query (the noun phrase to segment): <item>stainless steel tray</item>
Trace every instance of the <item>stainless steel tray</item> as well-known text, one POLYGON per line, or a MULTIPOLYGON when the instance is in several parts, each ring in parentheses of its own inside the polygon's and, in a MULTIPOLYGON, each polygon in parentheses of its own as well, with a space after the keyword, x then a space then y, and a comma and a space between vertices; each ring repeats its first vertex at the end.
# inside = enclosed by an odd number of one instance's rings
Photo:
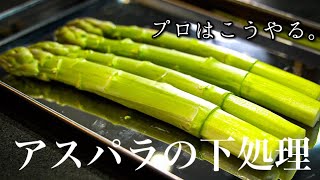
MULTIPOLYGON (((228 158, 221 157, 220 165, 222 169, 218 172, 213 172, 213 165, 207 161, 212 161, 210 150, 212 145, 201 143, 199 139, 195 138, 176 128, 160 121, 90 93, 80 91, 68 86, 56 82, 47 83, 32 79, 13 77, 0 69, 0 85, 21 97, 51 114, 58 117, 63 121, 94 137, 112 147, 112 140, 117 139, 121 140, 121 147, 116 148, 120 153, 124 153, 141 162, 147 154, 140 154, 136 155, 130 152, 129 148, 140 148, 133 140, 140 140, 151 139, 153 147, 157 150, 156 163, 152 165, 170 178, 199 179, 210 179, 214 178, 223 179, 236 179, 235 175, 250 178, 256 177, 264 173, 247 168, 237 171, 242 162, 234 157, 228 158), (187 141, 194 145, 198 153, 198 158, 190 167, 183 169, 178 168, 186 163, 190 157, 187 147, 183 152, 176 163, 170 167, 160 163, 164 152, 168 145, 179 140, 187 141), (234 176, 225 172, 233 172, 234 176)), ((176 22, 188 21, 192 23, 209 20, 213 22, 219 21, 199 12, 187 9, 183 6, 162 1, 114 1, 94 0, 81 3, 71 9, 62 12, 58 15, 38 23, 14 35, 0 41, 0 52, 21 45, 26 45, 43 40, 51 39, 54 30, 68 21, 77 17, 88 16, 112 21, 118 24, 128 24, 146 27, 152 27, 154 22, 169 19, 176 22)), ((296 72, 311 80, 319 83, 320 77, 319 62, 309 61, 303 64, 276 55, 264 48, 242 39, 238 38, 230 40, 215 39, 208 42, 219 44, 240 51, 287 70, 296 72)), ((313 174, 313 177, 320 177, 320 166, 319 161, 320 141, 316 146, 310 150, 309 165, 312 170, 307 172, 298 172, 295 177, 299 179, 305 178, 313 174)), ((308 131, 314 135, 319 131, 319 127, 308 131)), ((172 25, 168 30, 174 32, 176 31, 172 25)))

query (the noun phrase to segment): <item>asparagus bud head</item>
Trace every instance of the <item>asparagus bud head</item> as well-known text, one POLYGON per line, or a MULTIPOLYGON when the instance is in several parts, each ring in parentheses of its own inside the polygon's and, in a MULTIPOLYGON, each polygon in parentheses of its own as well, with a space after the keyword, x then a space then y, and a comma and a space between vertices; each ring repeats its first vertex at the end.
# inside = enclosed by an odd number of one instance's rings
POLYGON ((36 61, 33 57, 33 56, 27 48, 23 47, 20 47, 9 50, 0 56, 0 65, 3 69, 9 73, 19 76, 37 76, 39 72, 38 65, 38 61, 36 61))
POLYGON ((55 31, 55 36, 56 40, 62 43, 72 44, 77 45, 83 48, 86 46, 87 42, 87 33, 84 31, 74 27, 63 27, 55 31), (62 37, 64 38, 59 38, 62 37))

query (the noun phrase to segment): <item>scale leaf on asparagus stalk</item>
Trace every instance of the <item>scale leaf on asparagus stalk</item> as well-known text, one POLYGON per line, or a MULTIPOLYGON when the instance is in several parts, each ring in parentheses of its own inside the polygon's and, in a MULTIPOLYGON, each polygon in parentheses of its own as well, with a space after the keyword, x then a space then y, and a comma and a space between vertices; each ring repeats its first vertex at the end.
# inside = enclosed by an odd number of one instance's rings
MULTIPOLYGON (((0 56, 0 66, 8 72, 14 75, 34 77, 43 80, 48 81, 52 80, 57 81, 74 86, 79 89, 91 92, 115 101, 128 107, 139 111, 173 125, 197 137, 210 140, 228 139, 230 136, 235 140, 231 142, 224 141, 219 144, 236 156, 240 154, 243 139, 247 137, 249 141, 254 143, 258 140, 268 140, 267 151, 263 148, 254 148, 259 154, 254 163, 259 164, 270 164, 273 162, 265 162, 264 152, 270 155, 274 161, 278 154, 277 150, 279 146, 279 139, 244 121, 232 115, 225 112, 215 105, 207 101, 178 89, 168 84, 154 81, 119 70, 95 63, 79 58, 70 58, 62 56, 56 56, 50 53, 37 49, 30 49, 23 47, 20 47, 9 50, 0 56)), ((253 160, 253 155, 250 160, 253 160)))
POLYGON ((75 44, 83 48, 96 50, 102 52, 111 53, 136 59, 149 61, 162 66, 177 70, 203 80, 209 83, 219 86, 247 99, 293 119, 301 122, 311 127, 313 127, 319 119, 320 113, 320 102, 294 90, 265 78, 235 67, 227 65, 218 61, 213 58, 205 58, 177 51, 144 44, 136 43, 128 39, 122 40, 115 40, 107 39, 103 37, 88 33, 75 27, 66 26, 57 30, 55 34, 56 39, 62 43, 75 44))
POLYGON ((111 54, 106 54, 97 52, 90 50, 82 50, 81 47, 73 45, 65 45, 54 42, 45 41, 47 42, 40 42, 30 46, 33 48, 38 48, 60 56, 66 56, 76 58, 83 58, 87 60, 118 69, 153 80, 164 82, 172 85, 177 88, 211 102, 219 106, 223 110, 257 127, 268 133, 273 135, 281 139, 290 137, 291 138, 305 138, 305 130, 302 128, 288 121, 268 110, 251 102, 236 96, 229 91, 223 89, 200 80, 188 75, 145 61, 140 61, 111 54))
POLYGON ((82 18, 70 21, 67 25, 75 26, 91 33, 111 38, 122 39, 129 38, 137 42, 140 42, 177 50, 196 55, 206 57, 213 57, 224 63, 250 72, 261 76, 284 85, 292 89, 300 92, 314 99, 320 100, 320 85, 293 74, 243 54, 220 46, 203 42, 193 38, 183 37, 178 38, 175 34, 167 32, 162 33, 158 38, 152 38, 152 36, 158 32, 152 29, 143 28, 136 26, 130 26, 116 25, 108 21, 104 21, 92 18, 82 18))

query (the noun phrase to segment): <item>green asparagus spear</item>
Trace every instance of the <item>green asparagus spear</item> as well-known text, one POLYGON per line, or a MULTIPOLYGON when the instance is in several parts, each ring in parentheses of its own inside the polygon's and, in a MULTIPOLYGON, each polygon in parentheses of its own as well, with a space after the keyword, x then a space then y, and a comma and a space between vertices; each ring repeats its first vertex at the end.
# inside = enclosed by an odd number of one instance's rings
POLYGON ((87 33, 84 31, 75 27, 70 27, 66 26, 57 30, 55 34, 57 40, 62 43, 66 43, 78 45, 83 48, 87 48, 103 52, 107 52, 136 59, 151 61, 156 64, 180 71, 221 87, 225 89, 229 90, 238 95, 298 121, 307 125, 313 127, 319 119, 320 113, 320 102, 287 87, 262 77, 248 72, 222 63, 212 58, 205 58, 150 45, 136 43, 129 40, 111 40, 92 34, 87 33))
MULTIPOLYGON (((231 136, 235 140, 232 142, 222 142, 221 146, 227 148, 233 155, 239 155, 242 145, 242 141, 246 136, 253 144, 257 139, 264 140, 268 140, 267 154, 270 154, 273 159, 278 155, 277 149, 279 144, 279 139, 225 112, 215 105, 209 102, 180 90, 166 83, 161 83, 95 63, 89 62, 84 59, 59 56, 55 56, 50 53, 37 49, 30 49, 22 47, 18 47, 10 50, 0 56, 0 66, 8 72, 14 75, 34 77, 47 81, 53 80, 62 82, 66 84, 74 86, 79 89, 91 92, 110 99, 126 106, 154 117, 177 127, 197 137, 211 140, 214 139, 227 139, 231 136)), ((264 162, 263 153, 263 148, 254 148, 258 153, 258 157, 255 162, 257 164, 270 164, 270 162, 264 162)), ((245 158, 242 154, 241 158, 245 158)))
POLYGON ((258 60, 235 51, 215 45, 202 42, 192 38, 182 37, 177 39, 176 35, 166 32, 156 38, 151 38, 157 31, 150 29, 143 28, 135 26, 126 26, 116 25, 111 22, 98 20, 91 18, 83 18, 81 19, 77 19, 70 22, 67 24, 81 28, 88 32, 99 35, 111 38, 116 38, 120 39, 129 38, 135 41, 160 46, 171 49, 175 49, 181 51, 205 57, 213 57, 224 63, 250 72, 261 76, 284 85, 292 89, 300 92, 312 98, 320 100, 320 86, 317 84, 305 79, 258 60))
POLYGON ((63 45, 56 42, 41 42, 30 46, 33 48, 40 48, 51 53, 62 56, 81 58, 104 65, 108 66, 147 78, 153 80, 169 83, 175 87, 194 95, 200 97, 217 105, 223 110, 257 127, 268 133, 273 135, 281 139, 289 137, 294 138, 301 138, 305 137, 305 130, 302 128, 288 121, 264 108, 232 94, 231 92, 184 74, 167 68, 143 61, 139 61, 111 54, 105 54, 89 50, 82 50, 81 47, 72 45, 63 45))
MULTIPOLYGON (((178 141, 185 141, 191 143, 196 149, 198 159, 205 160, 213 164, 214 162, 213 146, 206 142, 201 142, 196 138, 177 128, 156 120, 130 109, 124 107, 118 104, 99 97, 92 96, 88 94, 69 87, 62 86, 61 84, 56 84, 45 82, 43 82, 28 78, 20 78, 10 75, 1 80, 28 95, 38 99, 43 99, 50 102, 53 102, 62 106, 68 106, 85 112, 101 118, 115 125, 119 125, 156 139, 167 144, 171 144, 178 141), (123 118, 130 115, 130 119, 123 118)), ((246 166, 239 171, 239 167, 244 162, 234 156, 227 157, 222 155, 219 158, 219 167, 223 170, 233 175, 242 179, 252 179, 263 180, 267 179, 272 180, 279 180, 279 169, 273 169, 270 171, 263 171, 255 170, 248 166, 246 166)), ((182 146, 182 149, 186 152, 190 153, 189 146, 182 146)), ((101 126, 97 126, 97 130, 101 131, 108 130, 108 126, 101 129, 101 126)), ((93 123, 92 128, 96 128, 94 127, 96 123, 93 123)))
MULTIPOLYGON (((199 139, 194 137, 183 131, 161 121, 158 121, 148 116, 123 106, 119 104, 104 98, 69 87, 62 84, 47 82, 43 82, 35 79, 18 77, 10 75, 1 80, 28 95, 36 99, 43 99, 50 102, 53 102, 62 106, 68 106, 101 118, 115 125, 122 126, 160 140, 169 144, 174 142, 183 140, 189 142, 194 145, 200 144, 199 139), (124 118, 129 117, 131 118, 124 118)), ((91 127, 91 124, 87 125, 91 127)))

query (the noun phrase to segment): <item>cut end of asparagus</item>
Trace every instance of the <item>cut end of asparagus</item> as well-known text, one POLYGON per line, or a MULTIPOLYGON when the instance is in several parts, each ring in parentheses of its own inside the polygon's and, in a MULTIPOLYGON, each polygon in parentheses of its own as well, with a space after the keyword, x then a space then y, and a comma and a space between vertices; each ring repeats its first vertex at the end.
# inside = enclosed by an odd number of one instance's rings
POLYGON ((315 121, 315 122, 312 127, 314 127, 316 123, 320 120, 320 108, 316 116, 315 121))
POLYGON ((319 122, 320 118, 320 106, 316 115, 315 114, 315 119, 314 120, 309 122, 309 124, 305 124, 311 127, 315 127, 315 125, 319 122))

